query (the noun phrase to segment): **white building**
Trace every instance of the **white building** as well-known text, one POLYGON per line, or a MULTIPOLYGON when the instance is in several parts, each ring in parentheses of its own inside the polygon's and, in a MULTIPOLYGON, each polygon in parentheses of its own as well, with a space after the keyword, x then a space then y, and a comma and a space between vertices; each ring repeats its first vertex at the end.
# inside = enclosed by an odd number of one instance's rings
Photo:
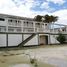
MULTIPOLYGON (((56 40, 55 36, 56 37, 57 36, 51 35, 48 34, 51 33, 58 33, 61 28, 62 30, 62 27, 57 29, 57 28, 52 29, 54 28, 50 28, 52 27, 51 24, 47 23, 40 22, 34 21, 34 19, 33 18, 29 18, 16 16, 3 14, 0 14, 0 47, 12 46, 16 46, 21 45, 21 46, 24 45, 24 46, 33 45, 48 44, 60 43, 56 40)), ((67 30, 67 26, 63 25, 65 29, 64 32, 66 32, 67 30)), ((62 26, 61 24, 60 26, 62 26)))

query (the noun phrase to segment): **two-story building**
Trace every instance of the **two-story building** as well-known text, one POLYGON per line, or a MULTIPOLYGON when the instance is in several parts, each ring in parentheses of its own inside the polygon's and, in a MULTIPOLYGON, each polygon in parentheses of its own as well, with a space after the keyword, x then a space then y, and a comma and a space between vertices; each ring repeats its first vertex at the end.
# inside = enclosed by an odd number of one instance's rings
MULTIPOLYGON (((2 14, 0 14, 0 47, 11 46, 16 46, 20 44, 30 45, 34 45, 47 44, 56 43, 60 43, 53 37, 55 36, 49 36, 49 33, 57 32, 57 34, 59 29, 60 31, 59 27, 58 29, 56 28, 52 28, 51 24, 47 23, 40 22, 34 21, 34 19, 33 18, 29 18, 17 16, 2 14)), ((66 27, 64 31, 66 31, 67 28, 66 27)))

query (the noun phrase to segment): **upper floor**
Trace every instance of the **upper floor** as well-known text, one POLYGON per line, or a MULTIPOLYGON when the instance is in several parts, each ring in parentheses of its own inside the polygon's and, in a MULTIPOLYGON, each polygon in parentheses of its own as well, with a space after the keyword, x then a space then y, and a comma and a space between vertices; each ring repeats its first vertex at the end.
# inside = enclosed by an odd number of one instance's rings
POLYGON ((51 24, 53 23, 49 24, 51 23, 46 23, 34 21, 34 19, 33 18, 29 18, 16 16, 3 14, 0 14, 0 32, 20 32, 18 33, 25 32, 25 33, 28 32, 26 33, 31 32, 61 32, 59 31, 66 32, 67 30, 67 26, 66 25, 56 24, 51 24))

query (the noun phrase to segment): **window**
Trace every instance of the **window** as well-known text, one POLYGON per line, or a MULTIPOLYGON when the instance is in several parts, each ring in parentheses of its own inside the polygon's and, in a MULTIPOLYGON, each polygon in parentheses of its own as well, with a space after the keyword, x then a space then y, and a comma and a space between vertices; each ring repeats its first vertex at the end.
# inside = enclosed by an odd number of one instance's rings
POLYGON ((17 22, 17 20, 14 21, 17 22))
POLYGON ((12 22, 12 20, 8 20, 8 22, 12 22))
POLYGON ((0 17, 0 21, 5 21, 5 19, 1 18, 0 17))
POLYGON ((18 23, 21 23, 21 21, 18 21, 18 23))
POLYGON ((47 24, 44 25, 47 26, 47 24))
POLYGON ((20 26, 21 25, 21 21, 18 21, 18 25, 20 26))
POLYGON ((24 22, 24 26, 28 27, 26 26, 28 26, 28 22, 24 22))

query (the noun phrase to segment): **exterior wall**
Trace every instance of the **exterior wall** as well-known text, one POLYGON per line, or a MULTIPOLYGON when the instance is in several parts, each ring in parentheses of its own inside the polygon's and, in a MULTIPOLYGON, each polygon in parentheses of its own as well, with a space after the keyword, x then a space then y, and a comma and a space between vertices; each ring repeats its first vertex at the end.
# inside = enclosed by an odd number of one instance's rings
MULTIPOLYGON (((27 42, 24 46, 35 45, 39 45, 38 42, 38 35, 35 35, 31 40, 27 42)), ((29 36, 28 34, 27 36, 29 36)))
POLYGON ((20 43, 22 42, 22 34, 9 34, 8 37, 8 46, 16 46, 20 43))
POLYGON ((23 40, 24 40, 30 36, 32 35, 30 34, 23 34, 23 40))
POLYGON ((49 23, 44 23, 44 29, 47 30, 49 29, 49 23))
MULTIPOLYGON (((0 34, 0 47, 15 46, 19 46, 17 45, 19 44, 24 40, 32 34, 11 34, 7 33, 9 34, 5 33, 7 34, 3 33, 5 34, 0 34), (8 34, 8 38, 7 36, 8 34)), ((35 35, 31 40, 27 42, 24 46, 33 45, 38 45, 38 35, 35 35)))
POLYGON ((56 35, 50 35, 50 44, 56 44, 60 42, 58 41, 57 41, 56 37, 58 36, 56 35))
POLYGON ((3 18, 6 19, 4 21, 0 21, 0 26, 7 26, 7 18, 3 18))
POLYGON ((22 34, 6 34, 4 33, 5 34, 0 34, 0 47, 4 47, 11 46, 17 46, 20 42, 21 44, 23 37, 22 39, 22 34), (8 37, 6 36, 8 35, 8 37))
POLYGON ((6 46, 6 34, 0 34, 0 47, 2 47, 6 46))

